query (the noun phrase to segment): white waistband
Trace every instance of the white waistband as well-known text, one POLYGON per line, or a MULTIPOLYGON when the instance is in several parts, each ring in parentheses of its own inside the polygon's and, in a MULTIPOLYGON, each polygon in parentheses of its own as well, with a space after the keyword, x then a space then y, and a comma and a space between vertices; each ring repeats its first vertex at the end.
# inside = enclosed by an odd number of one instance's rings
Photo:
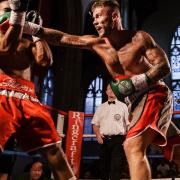
POLYGON ((34 102, 38 102, 40 101, 36 98, 29 95, 25 93, 18 92, 11 90, 12 91, 8 90, 0 90, 0 95, 3 95, 9 97, 14 97, 20 99, 26 99, 34 102))

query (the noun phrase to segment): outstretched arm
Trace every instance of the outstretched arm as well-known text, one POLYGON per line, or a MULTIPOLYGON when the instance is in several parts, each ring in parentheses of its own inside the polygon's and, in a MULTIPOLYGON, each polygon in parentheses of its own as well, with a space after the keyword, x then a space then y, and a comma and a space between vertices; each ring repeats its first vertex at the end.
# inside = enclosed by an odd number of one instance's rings
POLYGON ((80 36, 68 34, 61 31, 48 28, 42 28, 38 34, 43 38, 49 43, 56 46, 63 46, 79 48, 84 49, 88 49, 92 50, 92 46, 100 41, 100 38, 97 37, 93 35, 86 35, 80 36))
POLYGON ((94 46, 98 45, 96 44, 104 43, 104 41, 102 38, 92 35, 81 35, 83 36, 74 35, 63 32, 62 31, 49 28, 42 27, 36 24, 30 22, 26 22, 23 31, 23 33, 36 36, 46 40, 49 44, 56 46, 74 47, 77 48, 93 50, 94 46))

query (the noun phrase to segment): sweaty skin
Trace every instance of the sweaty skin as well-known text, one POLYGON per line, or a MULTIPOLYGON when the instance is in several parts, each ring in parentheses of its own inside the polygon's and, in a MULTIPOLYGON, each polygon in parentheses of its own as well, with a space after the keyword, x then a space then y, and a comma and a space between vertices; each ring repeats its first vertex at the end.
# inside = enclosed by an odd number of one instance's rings
MULTIPOLYGON (((49 66, 52 58, 51 50, 50 52, 49 47, 45 41, 41 41, 34 43, 30 39, 26 38, 22 38, 22 27, 18 25, 15 25, 11 26, 11 24, 6 32, 4 32, 0 31, 0 60, 1 58, 0 65, 0 74, 4 74, 16 76, 27 80, 31 80, 32 76, 32 70, 31 68, 33 64, 37 64, 39 66, 49 66)), ((9 10, 9 5, 8 1, 4 1, 0 3, 0 14, 4 14, 2 13, 9 10)))
MULTIPOLYGON (((143 31, 132 31, 124 30, 121 23, 121 18, 119 9, 116 7, 98 3, 102 2, 107 3, 107 1, 100 0, 95 2, 93 5, 97 3, 99 4, 92 9, 93 23, 99 35, 98 37, 93 35, 88 35, 78 36, 65 33, 61 31, 55 30, 48 28, 43 28, 39 31, 37 35, 45 39, 49 43, 56 46, 63 46, 72 47, 91 50, 99 55, 104 63, 110 74, 113 78, 119 75, 125 75, 129 77, 146 73, 151 83, 155 83, 162 79, 170 73, 170 66, 167 57, 165 53, 155 42, 151 36, 147 33, 143 31)), ((146 149, 153 141, 157 136, 157 132, 149 128, 140 135, 134 138, 130 138, 124 142, 124 147, 129 166, 130 174, 132 180, 151 180, 151 173, 148 161, 146 154, 146 149)))
POLYGON ((40 31, 40 36, 44 38, 51 44, 57 46, 69 46, 78 48, 87 49, 94 51, 99 55, 106 66, 109 72, 112 77, 122 74, 126 75, 131 76, 139 74, 146 72, 153 83, 163 78, 170 73, 170 67, 167 56, 161 48, 155 43, 153 39, 150 35, 143 31, 129 31, 122 29, 121 25, 116 25, 118 21, 119 16, 115 11, 111 20, 109 14, 113 12, 109 11, 110 7, 96 7, 93 12, 93 17, 94 19, 93 23, 96 29, 99 34, 99 37, 92 35, 88 35, 80 36, 72 35, 59 31, 47 28, 43 28, 41 32, 40 31), (117 26, 117 28, 113 27, 117 26))
MULTIPOLYGON (((35 66, 42 67, 48 67, 52 62, 52 54, 48 45, 46 41, 40 40, 36 42, 32 42, 27 35, 22 37, 22 33, 23 29, 20 25, 14 24, 16 25, 9 25, 9 26, 6 32, 0 30, 0 75, 5 74, 16 79, 21 78, 19 79, 24 79, 30 81, 32 80, 33 76, 36 72, 33 72, 35 66)), ((48 161, 49 164, 52 168, 53 173, 55 179, 67 180, 68 179, 76 179, 72 170, 60 145, 60 144, 51 143, 53 144, 47 144, 47 147, 41 148, 40 153, 44 155, 48 161)), ((0 15, 6 11, 10 9, 8 1, 0 1, 0 15)))
POLYGON ((154 42, 151 36, 143 31, 134 32, 134 31, 130 32, 125 30, 122 30, 116 33, 116 37, 113 41, 111 38, 103 37, 98 37, 87 35, 89 36, 83 36, 79 37, 74 35, 65 34, 59 31, 54 30, 47 28, 43 28, 42 35, 47 41, 53 45, 64 46, 70 46, 79 48, 88 49, 94 51, 99 55, 106 66, 111 76, 113 77, 120 74, 131 76, 142 73, 146 72, 150 79, 154 82, 160 79, 165 77, 170 72, 170 68, 168 60, 166 55, 162 49, 154 42), (120 39, 121 41, 119 44, 115 39, 120 39))

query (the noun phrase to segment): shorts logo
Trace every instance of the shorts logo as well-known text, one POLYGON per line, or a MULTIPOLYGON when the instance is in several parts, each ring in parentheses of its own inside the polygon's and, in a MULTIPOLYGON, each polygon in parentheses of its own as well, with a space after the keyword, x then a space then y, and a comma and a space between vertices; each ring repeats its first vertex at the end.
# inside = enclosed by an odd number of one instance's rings
POLYGON ((0 82, 0 87, 6 87, 10 88, 15 89, 18 91, 19 90, 31 93, 35 92, 34 91, 34 90, 25 85, 20 84, 16 81, 13 79, 7 79, 3 82, 0 82))

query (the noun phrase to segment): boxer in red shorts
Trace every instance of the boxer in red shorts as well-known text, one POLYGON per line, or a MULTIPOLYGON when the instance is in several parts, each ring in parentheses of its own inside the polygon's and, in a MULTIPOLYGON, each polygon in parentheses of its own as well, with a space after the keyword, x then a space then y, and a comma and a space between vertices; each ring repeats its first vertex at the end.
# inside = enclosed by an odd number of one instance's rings
MULTIPOLYGON (((1 0, 0 3, 0 132, 0 151, 2 152, 7 141, 13 135, 16 137, 23 150, 28 152, 35 150, 39 150, 42 154, 48 160, 49 164, 53 168, 54 178, 63 180, 76 179, 67 161, 64 153, 60 145, 61 140, 57 132, 52 119, 49 113, 36 97, 34 84, 31 82, 32 76, 32 66, 47 67, 51 65, 52 59, 52 54, 48 45, 45 41, 34 36, 32 37, 22 36, 22 32, 25 22, 28 0, 22 0, 13 1, 1 0)), ((34 14, 40 22, 40 17, 34 14)))
POLYGON ((49 113, 39 101, 35 94, 35 88, 33 83, 29 81, 20 78, 12 77, 8 76, 4 74, 0 74, 0 91, 1 107, 0 120, 1 118, 0 125, 1 132, 0 139, 0 147, 2 151, 5 144, 12 134, 15 134, 16 138, 21 145, 22 149, 26 151, 31 151, 48 146, 51 144, 55 144, 60 142, 60 138, 54 126, 54 123, 49 113))

